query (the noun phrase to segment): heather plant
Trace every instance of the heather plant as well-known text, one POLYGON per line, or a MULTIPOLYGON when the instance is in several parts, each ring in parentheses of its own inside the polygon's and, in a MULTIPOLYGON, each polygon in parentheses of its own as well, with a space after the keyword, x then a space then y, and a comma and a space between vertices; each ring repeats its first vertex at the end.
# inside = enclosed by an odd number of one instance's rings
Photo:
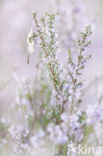
POLYGON ((88 47, 92 44, 91 43, 90 37, 92 33, 92 26, 88 25, 84 26, 83 22, 79 18, 83 16, 83 19, 85 19, 84 14, 81 13, 82 11, 78 4, 73 1, 65 1, 65 3, 61 3, 61 1, 57 0, 56 3, 56 13, 45 13, 41 19, 37 14, 38 13, 33 13, 33 27, 30 32, 27 39, 28 47, 28 52, 27 61, 28 65, 30 62, 29 58, 31 54, 35 55, 34 47, 38 46, 38 52, 39 58, 37 68, 37 74, 34 81, 29 80, 24 77, 20 77, 15 73, 12 75, 16 82, 16 99, 12 104, 11 110, 11 114, 8 119, 2 118, 0 122, 0 151, 4 156, 9 155, 8 152, 15 156, 29 156, 43 155, 43 151, 46 150, 44 155, 59 156, 81 156, 88 155, 92 156, 93 154, 78 153, 78 144, 82 147, 103 146, 102 134, 103 110, 103 99, 102 92, 103 88, 101 87, 102 79, 96 79, 91 83, 87 86, 85 86, 83 75, 84 70, 87 66, 87 62, 91 57, 88 47), (7 144, 9 149, 8 148, 6 153, 2 150, 7 144), (85 103, 85 96, 89 98, 93 97, 91 101, 87 100, 85 103), (69 4, 70 10, 64 8, 69 4), (94 91, 93 95, 90 94, 92 88, 94 91), (61 57, 64 57, 64 61, 63 63, 61 57))
POLYGON ((41 58, 43 69, 46 74, 49 84, 51 87, 51 96, 52 98, 48 107, 49 108, 50 106, 50 111, 48 115, 49 121, 47 125, 46 133, 48 133, 50 140, 54 143, 57 148, 56 149, 56 153, 54 153, 54 156, 57 152, 57 155, 67 155, 68 151, 68 144, 77 144, 84 141, 84 134, 86 129, 88 128, 86 124, 86 119, 87 117, 86 112, 81 109, 80 108, 82 101, 80 96, 81 94, 81 89, 83 85, 83 83, 79 77, 82 75, 82 70, 85 69, 85 66, 88 60, 91 56, 87 54, 87 50, 88 46, 92 43, 88 39, 92 32, 91 31, 91 27, 90 25, 85 28, 84 32, 81 32, 78 41, 79 52, 76 59, 72 57, 72 53, 69 49, 68 52, 67 66, 66 70, 64 70, 60 63, 58 58, 58 54, 60 51, 60 46, 58 42, 58 36, 55 31, 56 30, 55 25, 55 20, 56 14, 50 14, 46 13, 44 17, 39 21, 37 16, 34 12, 33 16, 35 27, 35 28, 29 36, 28 41, 30 42, 29 47, 34 41, 38 42, 41 48, 41 58))
POLYGON ((11 152, 12 150, 13 155, 20 156, 24 156, 28 155, 28 154, 30 147, 28 145, 29 128, 29 118, 31 115, 31 111, 29 107, 28 101, 26 97, 28 93, 29 87, 28 89, 28 85, 24 78, 19 79, 17 75, 14 73, 13 75, 16 81, 18 87, 16 89, 16 99, 14 103, 13 102, 12 107, 11 114, 12 114, 9 118, 9 126, 8 130, 10 139, 12 142, 12 144, 10 144, 11 152))
POLYGON ((44 138, 45 133, 44 132, 46 126, 49 121, 49 120, 46 115, 45 112, 47 113, 49 110, 48 104, 50 100, 51 91, 48 91, 48 87, 42 77, 41 80, 39 80, 35 79, 34 85, 28 80, 27 79, 23 77, 19 78, 17 74, 15 73, 14 72, 13 77, 17 84, 16 93, 16 97, 15 101, 12 105, 11 114, 12 114, 10 118, 9 116, 9 125, 8 129, 9 135, 9 139, 12 140, 13 144, 14 145, 10 144, 10 147, 12 151, 13 155, 22 156, 33 155, 32 152, 32 147, 35 148, 36 148, 40 145, 39 144, 41 145, 41 139, 44 138), (38 81, 39 81, 40 84, 38 84, 38 81), (37 85, 35 85, 36 84, 37 82, 37 85), (38 141, 38 146, 37 144, 38 141))

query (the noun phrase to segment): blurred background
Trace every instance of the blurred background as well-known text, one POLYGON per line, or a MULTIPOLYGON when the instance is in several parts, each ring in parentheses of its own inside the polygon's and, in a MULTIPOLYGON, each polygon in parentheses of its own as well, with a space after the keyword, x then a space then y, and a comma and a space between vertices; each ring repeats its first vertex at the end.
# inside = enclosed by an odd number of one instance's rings
MULTIPOLYGON (((0 113, 1 115, 6 108, 7 111, 10 105, 13 101, 15 97, 15 88, 16 84, 15 83, 12 79, 12 74, 16 69, 16 71, 20 77, 24 76, 30 79, 34 79, 36 72, 36 67, 35 67, 38 57, 37 59, 37 54, 35 51, 35 57, 31 57, 30 59, 31 59, 29 66, 26 61, 27 59, 27 39, 28 33, 30 30, 32 26, 32 13, 33 11, 37 11, 39 13, 46 12, 50 6, 51 3, 50 0, 28 0, 30 1, 24 0, 0 0, 0 113)), ((96 76, 102 76, 103 72, 103 18, 103 0, 81 0, 82 5, 83 4, 86 9, 86 11, 88 18, 96 15, 96 26, 93 37, 93 43, 91 49, 90 49, 92 53, 92 59, 89 64, 88 68, 85 72, 85 78, 89 80, 91 80, 96 76)))

